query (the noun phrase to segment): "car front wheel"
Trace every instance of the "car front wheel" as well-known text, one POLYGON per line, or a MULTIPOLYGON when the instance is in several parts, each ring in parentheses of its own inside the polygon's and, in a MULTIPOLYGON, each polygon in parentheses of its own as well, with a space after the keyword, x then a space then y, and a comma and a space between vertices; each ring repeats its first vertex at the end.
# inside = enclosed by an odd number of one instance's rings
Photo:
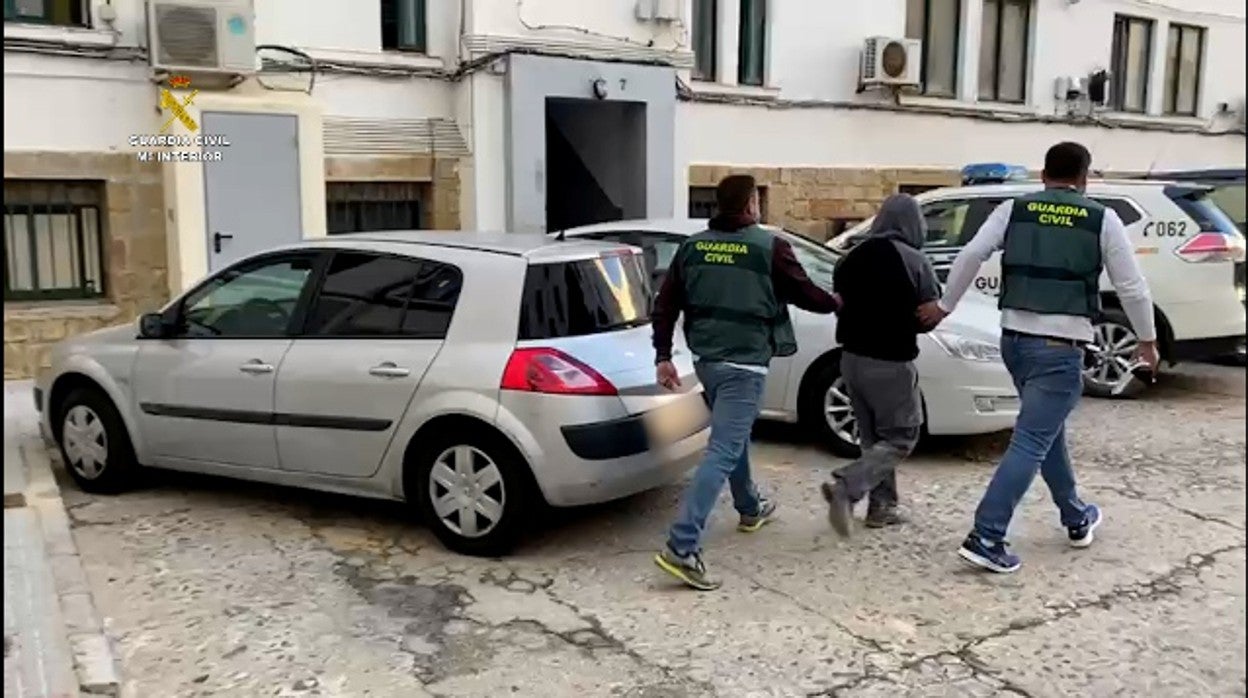
POLYGON ((534 495, 524 470, 527 466, 517 452, 503 437, 477 431, 471 434, 456 432, 438 437, 421 450, 416 465, 415 478, 417 507, 437 538, 448 548, 461 554, 492 557, 508 553, 518 540, 533 504, 534 495))
POLYGON ((1117 308, 1106 308, 1094 324, 1094 336, 1092 344, 1085 348, 1083 374, 1085 394, 1096 397, 1127 399, 1139 396, 1146 389, 1146 384, 1131 374, 1132 363, 1139 341, 1125 313, 1117 308))
POLYGON ((799 416, 818 442, 826 447, 835 455, 846 458, 858 458, 861 454, 857 424, 850 401, 848 391, 839 370, 839 361, 833 359, 816 368, 807 385, 799 409, 799 416))
POLYGON ((66 469, 82 490, 94 493, 116 493, 128 488, 132 484, 137 465, 129 435, 120 416, 110 398, 98 389, 78 388, 68 396, 60 408, 57 426, 57 441, 66 469))

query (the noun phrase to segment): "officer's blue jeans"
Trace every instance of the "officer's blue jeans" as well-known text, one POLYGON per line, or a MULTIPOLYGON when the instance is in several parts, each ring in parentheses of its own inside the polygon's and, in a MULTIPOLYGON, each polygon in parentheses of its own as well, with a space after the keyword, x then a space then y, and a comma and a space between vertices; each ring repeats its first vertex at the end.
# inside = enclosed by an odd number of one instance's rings
POLYGON ((725 479, 729 482, 735 509, 745 516, 759 513, 760 499, 752 478, 749 457, 749 445, 752 427, 759 412, 766 375, 721 363, 697 363, 696 371, 711 408, 711 431, 707 448, 682 501, 678 517, 669 532, 668 546, 679 555, 700 552, 700 541, 708 518, 722 490, 725 479))
POLYGON ((1077 496, 1075 479, 1065 441, 1065 421, 1076 405, 1082 392, 1082 350, 1076 346, 1036 337, 1004 335, 1001 342, 1002 356, 1021 398, 1021 408, 1010 443, 975 513, 975 533, 988 543, 1003 542, 1016 507, 1029 488, 1038 469, 1059 509, 1062 525, 1069 527, 1082 525, 1087 507, 1077 496))

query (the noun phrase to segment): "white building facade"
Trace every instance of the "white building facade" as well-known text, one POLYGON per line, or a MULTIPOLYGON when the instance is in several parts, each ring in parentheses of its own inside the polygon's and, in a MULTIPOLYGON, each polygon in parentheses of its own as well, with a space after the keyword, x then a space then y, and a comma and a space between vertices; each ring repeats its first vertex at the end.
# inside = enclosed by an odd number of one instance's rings
POLYGON ((188 72, 195 94, 185 108, 202 134, 227 137, 218 162, 140 160, 139 135, 190 132, 161 105, 161 91, 172 86, 152 66, 204 36, 181 26, 159 41, 142 0, 6 0, 5 49, 6 376, 27 375, 45 361, 48 344, 66 334, 133 317, 243 253, 290 239, 381 227, 547 230, 607 218, 680 215, 705 212, 709 186, 729 171, 753 172, 765 188, 767 218, 822 237, 867 214, 888 193, 952 183, 967 162, 1002 161, 1038 169, 1046 147, 1061 139, 1084 142, 1103 172, 1244 166, 1245 11, 1233 0, 878 0, 856 3, 815 0, 159 0, 165 6, 218 7, 220 32, 250 32, 267 67, 224 83, 188 72), (920 40, 906 56, 916 86, 860 89, 862 51, 868 37, 920 40), (1109 76, 1103 99, 1091 105, 1087 85, 1102 70, 1109 76))

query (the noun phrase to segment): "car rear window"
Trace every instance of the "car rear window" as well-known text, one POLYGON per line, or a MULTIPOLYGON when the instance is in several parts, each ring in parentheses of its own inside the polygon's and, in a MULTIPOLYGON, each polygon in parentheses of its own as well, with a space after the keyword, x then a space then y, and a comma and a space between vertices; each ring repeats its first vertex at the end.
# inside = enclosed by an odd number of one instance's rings
POLYGON ((1239 229, 1228 215, 1210 198, 1208 189, 1182 186, 1170 186, 1165 189, 1166 195, 1185 213, 1197 223, 1201 232, 1213 232, 1227 234, 1239 233, 1239 229))
POLYGON ((651 286, 641 256, 630 251, 593 258, 531 265, 527 271, 521 303, 518 339, 523 340, 537 340, 588 335, 625 329, 648 324, 651 301, 651 286))

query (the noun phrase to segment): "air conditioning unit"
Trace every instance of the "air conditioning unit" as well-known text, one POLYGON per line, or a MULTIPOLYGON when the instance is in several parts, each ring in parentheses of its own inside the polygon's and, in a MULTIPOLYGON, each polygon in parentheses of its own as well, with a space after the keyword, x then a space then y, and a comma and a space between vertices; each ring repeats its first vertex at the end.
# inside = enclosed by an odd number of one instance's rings
POLYGON ((256 70, 253 0, 147 0, 147 13, 150 62, 155 69, 172 73, 252 75, 256 70))
POLYGON ((683 2, 679 0, 637 0, 635 6, 636 18, 641 21, 673 22, 682 20, 682 10, 683 2))
POLYGON ((920 82, 922 54, 922 41, 914 39, 877 36, 866 38, 861 56, 860 77, 860 86, 917 86, 920 82))

